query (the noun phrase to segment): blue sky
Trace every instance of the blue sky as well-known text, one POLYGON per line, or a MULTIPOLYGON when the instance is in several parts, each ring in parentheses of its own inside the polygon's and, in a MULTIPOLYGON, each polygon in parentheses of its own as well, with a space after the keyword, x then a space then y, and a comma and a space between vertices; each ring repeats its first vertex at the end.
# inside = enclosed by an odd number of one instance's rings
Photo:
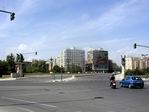
POLYGON ((109 51, 109 58, 120 65, 120 55, 126 55, 139 56, 142 54, 147 54, 149 51, 149 49, 143 48, 138 48, 134 50, 132 45, 135 43, 143 45, 148 45, 149 43, 149 0, 0 0, 0 9, 9 11, 13 11, 16 13, 16 17, 14 21, 9 21, 10 17, 8 14, 0 13, 0 60, 5 59, 6 56, 11 53, 26 53, 31 52, 38 51, 37 57, 32 54, 24 55, 26 60, 37 59, 43 59, 47 60, 51 57, 58 56, 61 50, 65 48, 70 48, 74 46, 83 49, 87 51, 90 48, 102 48, 109 51))

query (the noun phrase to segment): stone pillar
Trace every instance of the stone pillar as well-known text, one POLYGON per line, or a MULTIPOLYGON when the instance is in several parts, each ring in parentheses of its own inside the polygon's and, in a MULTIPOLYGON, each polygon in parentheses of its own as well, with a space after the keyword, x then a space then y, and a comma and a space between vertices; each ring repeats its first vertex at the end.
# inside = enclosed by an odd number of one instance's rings
POLYGON ((124 79, 125 75, 125 67, 123 65, 122 68, 121 78, 124 79))
POLYGON ((125 76, 125 68, 126 60, 126 56, 124 55, 125 56, 121 56, 122 69, 121 77, 124 78, 125 76))

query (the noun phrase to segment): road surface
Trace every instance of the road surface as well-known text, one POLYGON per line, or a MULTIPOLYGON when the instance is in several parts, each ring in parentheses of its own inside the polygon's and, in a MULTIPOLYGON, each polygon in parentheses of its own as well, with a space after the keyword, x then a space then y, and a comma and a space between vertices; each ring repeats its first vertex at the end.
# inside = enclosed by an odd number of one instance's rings
POLYGON ((12 81, 0 81, 0 112, 148 112, 149 99, 148 94, 149 96, 149 83, 145 81, 145 88, 143 89, 133 89, 123 88, 111 89, 109 86, 109 76, 105 75, 92 75, 94 76, 79 77, 75 78, 75 79, 68 82, 51 82, 47 81, 50 79, 42 78, 29 78, 20 79, 12 81))

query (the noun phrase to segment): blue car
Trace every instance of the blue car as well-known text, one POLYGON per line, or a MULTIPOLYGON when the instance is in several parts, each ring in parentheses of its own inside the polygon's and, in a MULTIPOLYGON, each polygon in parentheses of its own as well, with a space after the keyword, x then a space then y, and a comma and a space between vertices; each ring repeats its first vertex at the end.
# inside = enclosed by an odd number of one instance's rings
POLYGON ((123 87, 129 87, 130 88, 135 87, 144 88, 144 82, 140 77, 136 76, 127 76, 126 78, 120 81, 120 86, 123 87))

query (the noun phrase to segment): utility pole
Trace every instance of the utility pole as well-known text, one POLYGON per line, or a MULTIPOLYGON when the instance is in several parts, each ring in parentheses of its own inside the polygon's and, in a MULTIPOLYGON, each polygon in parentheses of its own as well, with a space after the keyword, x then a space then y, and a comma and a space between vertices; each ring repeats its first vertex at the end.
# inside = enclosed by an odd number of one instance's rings
POLYGON ((15 13, 13 12, 2 10, 0 10, 0 12, 6 13, 10 14, 10 21, 14 20, 15 18, 15 13))

